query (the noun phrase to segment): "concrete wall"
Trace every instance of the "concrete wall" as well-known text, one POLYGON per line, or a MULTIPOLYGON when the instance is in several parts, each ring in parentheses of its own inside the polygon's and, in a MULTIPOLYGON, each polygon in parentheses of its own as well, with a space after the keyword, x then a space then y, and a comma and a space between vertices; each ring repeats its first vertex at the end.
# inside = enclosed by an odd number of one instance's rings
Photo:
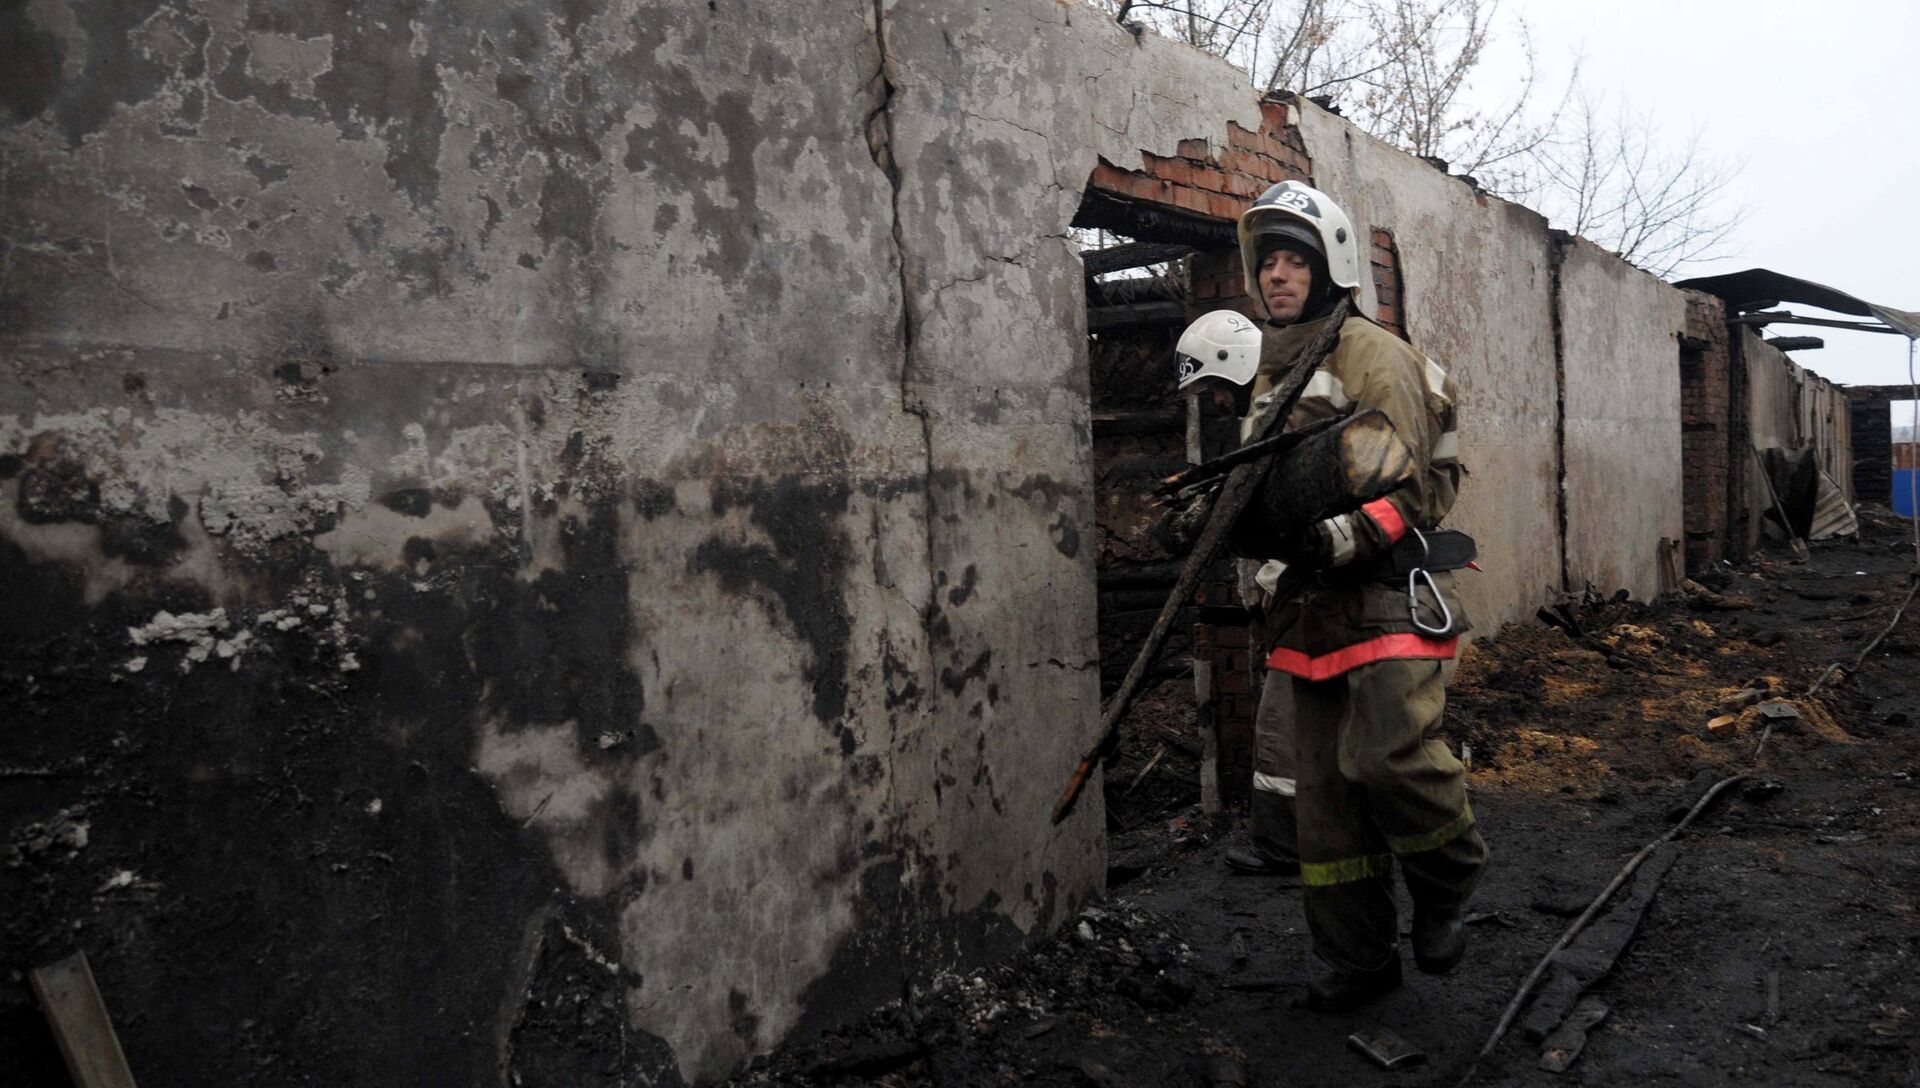
MULTIPOLYGON (((24 849, 0 873, 0 959, 19 968, 85 947, 118 1011, 133 1066, 148 1084, 241 1080, 270 1057, 278 1079, 544 1083, 606 1070, 659 1083, 715 1077, 760 1051, 1052 928, 1101 885, 1105 849, 1098 789, 1057 832, 1046 813, 1098 719, 1083 297, 1067 226, 1098 157, 1123 165, 1260 113, 1237 71, 1052 0, 987 4, 395 4, 52 0, 9 13, 0 405, 0 687, 8 720, 0 817, 24 849)), ((1 1080, 38 1081, 58 1067, 17 973, 5 993, 1 1080)))
POLYGON ((1686 327, 1686 295, 1582 239, 1572 238, 1560 250, 1559 292, 1565 420, 1566 564, 1574 589, 1589 585, 1605 595, 1626 587, 1636 599, 1647 600, 1672 587, 1662 584, 1660 540, 1682 541, 1684 511, 1678 338, 1686 327))
MULTIPOLYGON (((1297 104, 1298 117, 1314 167, 1314 183, 1343 203, 1363 240, 1375 228, 1390 229, 1398 244, 1404 296, 1401 305, 1411 342, 1452 375, 1458 387, 1462 463, 1470 470, 1449 524, 1473 534, 1479 543, 1483 572, 1462 574, 1458 582, 1480 634, 1532 614, 1547 594, 1561 585, 1561 546, 1557 512, 1556 404, 1558 397, 1553 329, 1552 248, 1544 219, 1526 208, 1477 195, 1469 185, 1355 130, 1349 123, 1310 104, 1297 104)), ((1362 277, 1363 306, 1371 313, 1377 304, 1371 277, 1362 277)))

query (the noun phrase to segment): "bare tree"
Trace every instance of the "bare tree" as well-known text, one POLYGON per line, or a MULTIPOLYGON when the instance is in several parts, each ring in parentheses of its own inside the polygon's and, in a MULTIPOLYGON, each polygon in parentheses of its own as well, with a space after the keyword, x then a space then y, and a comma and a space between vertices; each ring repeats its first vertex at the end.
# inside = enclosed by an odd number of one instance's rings
POLYGON ((1717 254, 1741 219, 1720 209, 1720 200, 1738 169, 1706 155, 1698 132, 1678 147, 1663 145, 1649 119, 1621 112, 1609 122, 1591 99, 1578 96, 1578 60, 1550 79, 1543 75, 1526 21, 1501 19, 1500 0, 1093 0, 1114 15, 1229 59, 1244 68, 1265 94, 1285 90, 1329 103, 1364 130, 1411 153, 1445 164, 1496 195, 1537 205, 1558 225, 1612 248, 1628 260, 1660 275, 1717 254), (1491 102, 1472 93, 1471 79, 1502 26, 1516 34, 1524 69, 1520 80, 1491 102))
POLYGON ((1526 160, 1547 142, 1560 123, 1579 70, 1577 62, 1569 67, 1560 93, 1541 110, 1542 78, 1529 27, 1523 19, 1513 19, 1524 69, 1520 80, 1489 106, 1473 106, 1468 84, 1492 40, 1499 11, 1497 0, 1376 0, 1365 6, 1370 37, 1382 44, 1380 64, 1350 80, 1346 112, 1360 127, 1416 155, 1445 162, 1498 194, 1520 199, 1527 177, 1526 160))
POLYGON ((1091 0, 1094 6, 1112 13, 1118 20, 1148 26, 1163 35, 1237 62, 1242 62, 1247 46, 1262 35, 1275 6, 1274 0, 1091 0))
POLYGON ((1527 79, 1495 108, 1483 111, 1467 108, 1462 93, 1492 35, 1499 8, 1498 0, 1095 0, 1104 9, 1241 65, 1267 94, 1283 90, 1332 103, 1368 131, 1418 155, 1449 160, 1468 172, 1489 170, 1525 152, 1551 128, 1553 116, 1529 123, 1524 116, 1538 86, 1527 27, 1518 23, 1528 62, 1527 79))
POLYGON ((1727 209, 1721 198, 1740 170, 1737 163, 1708 154, 1697 129, 1676 145, 1662 141, 1650 114, 1635 114, 1623 103, 1609 112, 1601 100, 1583 93, 1557 133, 1530 154, 1528 188, 1533 201, 1558 225, 1610 249, 1626 260, 1663 278, 1685 265, 1717 258, 1745 215, 1739 208, 1727 209))

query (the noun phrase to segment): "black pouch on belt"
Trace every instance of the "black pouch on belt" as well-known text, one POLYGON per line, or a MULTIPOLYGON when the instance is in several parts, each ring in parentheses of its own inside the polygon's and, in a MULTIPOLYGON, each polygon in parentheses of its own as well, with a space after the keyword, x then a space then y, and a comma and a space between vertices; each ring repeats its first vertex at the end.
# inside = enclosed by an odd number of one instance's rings
POLYGON ((1432 530, 1427 532, 1410 531, 1396 543, 1388 554, 1380 574, 1402 579, 1420 569, 1435 573, 1465 568, 1477 558, 1477 546, 1471 535, 1455 530, 1432 530))

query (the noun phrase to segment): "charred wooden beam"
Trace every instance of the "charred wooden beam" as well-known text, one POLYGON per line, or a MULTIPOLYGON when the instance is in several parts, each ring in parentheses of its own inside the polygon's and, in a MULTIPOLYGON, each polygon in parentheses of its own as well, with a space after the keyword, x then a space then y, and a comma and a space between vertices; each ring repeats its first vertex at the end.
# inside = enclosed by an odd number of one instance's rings
POLYGON ((1087 276, 1095 276, 1180 259, 1194 252, 1194 246, 1176 242, 1131 242, 1100 249, 1082 251, 1081 255, 1087 276))
POLYGON ((1767 311, 1743 314, 1728 321, 1728 325, 1763 326, 1777 323, 1806 325, 1899 335, 1905 335, 1897 329, 1881 323, 1849 321, 1809 317, 1782 311, 1767 311))
POLYGON ((1824 339, 1817 337, 1805 336, 1807 337, 1775 337, 1767 338, 1764 342, 1782 352, 1793 351, 1816 350, 1824 348, 1824 339))
POLYGON ((1536 1042, 1546 1039, 1562 1022, 1584 992, 1610 971, 1633 937, 1662 880, 1678 856, 1679 847, 1668 845, 1655 852, 1649 862, 1640 870, 1628 895, 1552 958, 1553 974, 1540 990, 1521 1025, 1524 1033, 1536 1042))
POLYGON ((1088 314, 1088 333, 1097 333, 1131 328, 1184 326, 1187 322, 1187 307, 1184 301, 1156 301, 1089 308, 1088 314))
POLYGON ((1121 435, 1144 434, 1185 433, 1186 415, 1184 406, 1176 407, 1094 413, 1092 420, 1093 434, 1096 438, 1121 435))
POLYGON ((1098 571, 1097 584, 1101 591, 1147 587, 1162 587, 1170 585, 1177 581, 1182 564, 1178 560, 1151 564, 1098 571))
POLYGON ((1142 242, 1178 243, 1203 248, 1232 248, 1238 245, 1235 221, 1202 216, 1167 206, 1128 199, 1089 188, 1071 224, 1076 227, 1106 229, 1142 242))
POLYGON ((1158 301, 1185 301, 1185 291, 1178 284, 1159 277, 1143 277, 1089 283, 1086 299, 1090 307, 1158 301))

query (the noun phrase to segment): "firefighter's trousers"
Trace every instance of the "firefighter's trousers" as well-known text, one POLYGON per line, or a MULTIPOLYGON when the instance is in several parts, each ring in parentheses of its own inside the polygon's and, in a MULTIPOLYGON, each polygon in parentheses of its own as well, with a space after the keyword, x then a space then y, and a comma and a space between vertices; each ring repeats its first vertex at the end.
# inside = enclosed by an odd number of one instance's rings
POLYGON ((1467 803, 1463 765, 1435 735, 1446 705, 1442 661, 1392 660, 1368 664, 1321 683, 1288 677, 1287 692, 1293 723, 1298 834, 1304 906, 1315 955, 1335 968, 1352 971, 1377 970, 1398 954, 1398 921, 1392 879, 1393 860, 1397 857, 1416 911, 1461 909, 1486 863, 1487 849, 1467 803))
POLYGON ((1254 775, 1251 793, 1249 831, 1253 850, 1268 860, 1295 863, 1299 860, 1295 809, 1297 788, 1294 752, 1294 725, 1291 701, 1292 678, 1283 672, 1267 670, 1255 719, 1254 775))

